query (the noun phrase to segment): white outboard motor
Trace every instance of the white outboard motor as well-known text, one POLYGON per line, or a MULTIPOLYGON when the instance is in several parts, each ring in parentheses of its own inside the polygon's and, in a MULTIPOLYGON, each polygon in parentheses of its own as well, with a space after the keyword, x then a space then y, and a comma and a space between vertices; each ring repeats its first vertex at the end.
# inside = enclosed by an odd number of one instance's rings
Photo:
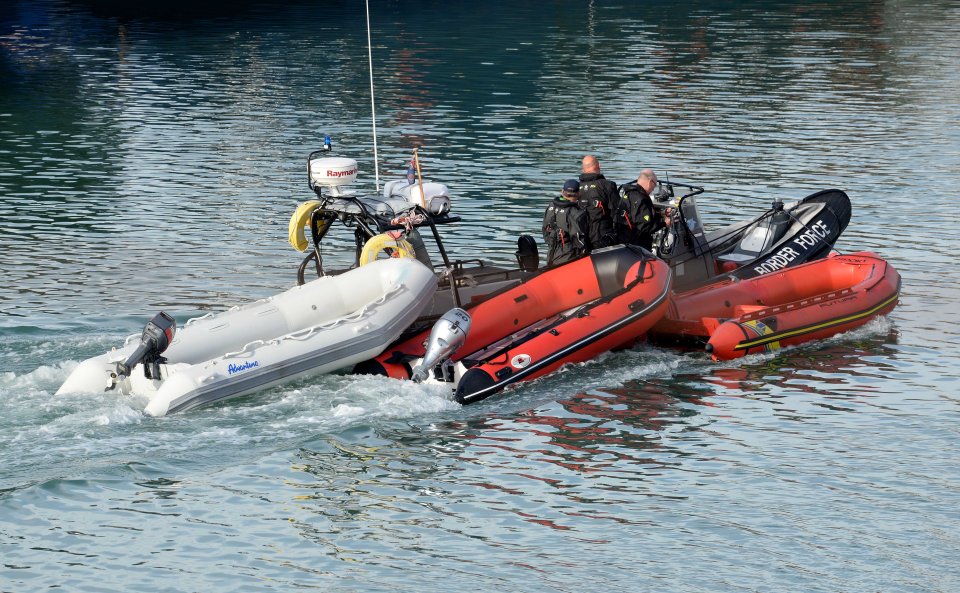
POLYGON ((460 308, 454 308, 443 315, 434 325, 429 336, 425 354, 421 362, 414 370, 411 378, 415 382, 422 382, 428 377, 431 369, 438 363, 448 358, 464 344, 471 325, 471 317, 466 311, 460 308))
POLYGON ((353 159, 341 157, 312 158, 317 153, 311 153, 308 162, 309 185, 315 192, 317 187, 328 187, 331 196, 336 197, 347 195, 340 187, 351 184, 356 180, 358 170, 357 161, 353 159))

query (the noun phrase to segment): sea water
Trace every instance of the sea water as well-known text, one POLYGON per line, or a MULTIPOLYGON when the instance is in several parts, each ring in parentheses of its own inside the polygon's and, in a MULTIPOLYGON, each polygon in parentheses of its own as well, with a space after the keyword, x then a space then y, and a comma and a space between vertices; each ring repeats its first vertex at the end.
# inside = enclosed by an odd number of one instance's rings
POLYGON ((0 17, 0 591, 571 591, 957 591, 960 587, 957 332, 960 158, 959 8, 955 2, 818 4, 701 2, 610 5, 567 1, 539 4, 372 2, 371 17, 379 161, 374 166, 364 9, 358 3, 164 3, 162 8, 132 9, 116 2, 7 2, 0 17), (415 146, 426 178, 448 184, 460 223, 443 230, 451 252, 509 262, 521 232, 538 236, 543 209, 587 154, 597 154, 605 174, 621 184, 648 166, 665 178, 705 186, 700 205, 707 227, 755 217, 777 199, 791 201, 833 186, 849 193, 854 217, 836 247, 841 251, 875 250, 903 275, 901 303, 890 316, 822 342, 718 364, 704 354, 647 347, 607 354, 468 407, 454 404, 447 388, 334 374, 166 418, 145 417, 143 400, 111 394, 53 395, 78 362, 120 344, 161 308, 181 320, 273 294, 293 286, 301 255, 286 244, 287 221, 298 203, 308 198, 306 157, 330 133, 336 154, 359 161, 358 188, 403 176, 415 146))

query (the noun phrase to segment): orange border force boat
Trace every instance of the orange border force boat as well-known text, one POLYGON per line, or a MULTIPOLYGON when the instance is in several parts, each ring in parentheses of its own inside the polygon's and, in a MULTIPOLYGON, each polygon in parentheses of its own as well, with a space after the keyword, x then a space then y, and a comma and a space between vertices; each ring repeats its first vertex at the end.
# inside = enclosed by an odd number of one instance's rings
MULTIPOLYGON (((434 379, 453 383, 457 402, 466 403, 482 400, 516 382, 530 380, 555 370, 564 364, 586 361, 617 347, 630 345, 645 334, 666 311, 672 276, 670 266, 639 247, 619 246, 598 250, 586 257, 541 272, 517 285, 494 294, 469 309, 470 327, 463 344, 446 360, 429 370, 434 379)), ((357 365, 354 372, 385 375, 408 380, 426 353, 427 331, 387 348, 378 358, 357 365)))
POLYGON ((879 316, 889 313, 898 303, 901 281, 899 273, 888 263, 874 253, 861 252, 845 255, 838 255, 745 280, 732 278, 697 289, 673 295, 667 313, 651 330, 651 340, 655 343, 706 342, 706 349, 715 360, 733 359, 749 354, 774 351, 782 347, 825 338, 860 326, 879 316))

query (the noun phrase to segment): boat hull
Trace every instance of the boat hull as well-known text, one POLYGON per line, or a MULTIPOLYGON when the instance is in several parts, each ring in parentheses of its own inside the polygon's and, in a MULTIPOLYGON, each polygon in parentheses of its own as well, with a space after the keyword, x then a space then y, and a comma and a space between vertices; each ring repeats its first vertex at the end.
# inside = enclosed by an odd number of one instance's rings
MULTIPOLYGON (((540 377, 568 363, 584 362, 617 347, 631 344, 644 335, 666 310, 672 275, 667 265, 638 247, 620 246, 596 251, 589 256, 545 271, 526 281, 492 296, 468 310, 473 321, 465 343, 450 359, 464 371, 455 384, 455 400, 464 404, 482 400, 512 384, 540 377)), ((426 331, 406 341, 390 347, 376 359, 358 367, 356 372, 373 372, 403 379, 410 378, 413 364, 424 356, 426 331)))
POLYGON ((901 279, 894 267, 875 254, 867 251, 845 255, 838 255, 746 280, 733 278, 698 289, 672 295, 668 313, 651 329, 651 340, 660 343, 703 343, 714 360, 726 360, 756 353, 776 351, 782 347, 821 339, 862 326, 877 317, 888 314, 898 303, 901 279))
POLYGON ((161 416, 256 392, 293 380, 348 368, 381 352, 416 319, 436 289, 436 276, 418 261, 409 259, 380 260, 335 277, 324 277, 266 299, 211 316, 189 321, 164 353, 167 362, 160 365, 160 379, 146 377, 139 367, 127 377, 113 378, 118 364, 136 348, 134 343, 82 362, 62 386, 57 394, 114 390, 120 393, 148 398, 145 414, 161 416))

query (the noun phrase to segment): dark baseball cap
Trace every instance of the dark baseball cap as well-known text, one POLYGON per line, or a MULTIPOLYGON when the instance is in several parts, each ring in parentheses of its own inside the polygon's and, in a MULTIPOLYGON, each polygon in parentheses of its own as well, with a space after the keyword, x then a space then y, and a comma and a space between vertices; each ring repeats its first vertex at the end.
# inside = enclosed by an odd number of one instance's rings
POLYGON ((579 193, 580 185, 577 179, 568 179, 564 184, 562 190, 565 193, 579 193))

